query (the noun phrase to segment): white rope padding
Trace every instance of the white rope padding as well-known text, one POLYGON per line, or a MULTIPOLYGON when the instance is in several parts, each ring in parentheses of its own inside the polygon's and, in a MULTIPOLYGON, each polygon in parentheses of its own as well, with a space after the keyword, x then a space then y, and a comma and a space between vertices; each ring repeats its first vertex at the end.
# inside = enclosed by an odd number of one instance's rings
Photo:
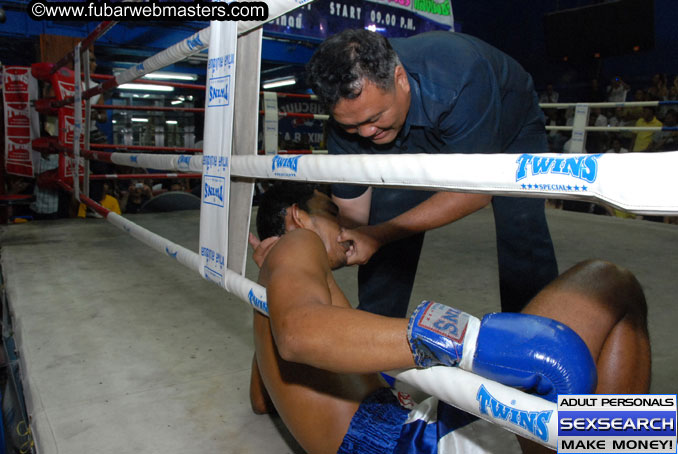
POLYGON ((397 380, 406 383, 455 407, 500 426, 507 430, 555 449, 557 442, 558 421, 556 404, 534 395, 529 394, 482 377, 456 367, 437 366, 426 369, 411 369, 387 372, 397 380))
MULTIPOLYGON (((172 258, 184 266, 201 274, 202 269, 201 256, 169 240, 158 235, 115 213, 111 212, 105 218, 114 225, 155 250, 172 258)), ((215 283, 244 301, 249 303, 252 307, 268 316, 268 307, 266 301, 266 290, 262 286, 226 269, 225 274, 225 284, 209 279, 208 274, 202 275, 205 279, 215 283)))
POLYGON ((543 197, 599 200, 628 212, 663 215, 678 214, 678 180, 675 176, 675 170, 678 166, 678 151, 661 153, 591 154, 540 154, 536 155, 476 154, 347 155, 251 156, 237 156, 232 159, 232 176, 383 186, 389 186, 528 197, 543 197))
MULTIPOLYGON (((145 75, 180 61, 189 56, 202 51, 208 47, 210 39, 210 26, 206 28, 143 61, 143 62, 116 75, 115 80, 117 85, 131 82, 145 75)), ((238 34, 241 35, 249 32, 282 15, 311 2, 313 0, 277 0, 266 2, 269 9, 269 18, 262 21, 238 21, 238 34)), ((240 0, 245 2, 258 0, 240 0)))
MULTIPOLYGON (((678 215, 678 180, 675 176, 675 170, 678 166, 678 151, 673 152, 608 154, 542 154, 536 155, 468 154, 353 155, 231 156, 232 175, 242 177, 401 187, 528 197, 560 198, 599 201, 631 213, 655 215, 678 215)), ((160 170, 202 171, 202 157, 198 155, 155 155, 112 153, 112 161, 117 164, 136 167, 148 167, 160 170)))
MULTIPOLYGON (((619 131, 639 132, 642 131, 663 131, 667 130, 663 127, 651 126, 587 126, 582 129, 588 131, 606 132, 619 131)), ((572 131, 574 128, 574 126, 545 126, 546 131, 572 131)))
POLYGON ((113 163, 124 166, 143 168, 150 168, 160 170, 175 170, 185 172, 196 172, 201 173, 203 168, 203 155, 161 155, 149 154, 112 152, 110 156, 113 163))
POLYGON ((555 108, 559 109, 573 107, 580 105, 585 105, 589 107, 611 108, 631 106, 636 107, 655 107, 661 105, 666 105, 677 104, 678 102, 674 101, 625 101, 623 102, 583 102, 575 103, 577 102, 567 103, 539 103, 539 107, 544 109, 555 108))

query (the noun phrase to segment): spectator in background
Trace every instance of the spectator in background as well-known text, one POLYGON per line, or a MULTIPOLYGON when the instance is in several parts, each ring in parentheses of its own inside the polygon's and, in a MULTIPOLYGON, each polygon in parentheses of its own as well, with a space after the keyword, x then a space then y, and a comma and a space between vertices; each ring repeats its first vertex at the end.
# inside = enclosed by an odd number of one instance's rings
POLYGON ((546 91, 541 94, 539 100, 540 103, 557 103, 559 98, 559 93, 554 90, 553 84, 548 84, 546 87, 546 91))
POLYGON ((622 107, 616 107, 616 108, 608 110, 608 125, 614 127, 623 126, 625 121, 624 116, 624 112, 622 107))
POLYGON ((69 197, 59 190, 58 184, 56 183, 57 177, 59 158, 58 154, 41 153, 36 170, 36 183, 34 187, 35 200, 30 206, 35 220, 55 219, 68 216, 69 204, 69 197))
POLYGON ((600 84, 597 78, 592 79, 588 94, 586 98, 586 102, 604 102, 607 98, 605 93, 600 86, 600 84))
MULTIPOLYGON (((661 127, 664 125, 655 116, 655 108, 651 107, 643 107, 643 116, 636 121, 636 127, 661 127)), ((632 151, 636 152, 641 151, 647 151, 648 148, 652 141, 654 131, 639 131, 635 133, 635 138, 633 144, 632 151)))
POLYGON ((129 186, 128 190, 123 193, 121 201, 121 207, 126 214, 132 214, 139 213, 143 204, 153 197, 152 191, 150 185, 133 179, 132 182, 129 186))
POLYGON ((612 140, 611 148, 606 151, 608 153, 627 153, 628 149, 622 147, 622 145, 621 141, 619 137, 613 137, 612 140))
POLYGON ((612 78, 611 83, 607 88, 607 102, 625 102, 627 97, 630 86, 623 81, 618 75, 617 77, 612 78))
MULTIPOLYGON (((550 152, 555 153, 561 153, 563 150, 563 144, 567 141, 567 137, 560 131, 555 130, 547 131, 547 138, 550 152)), ((561 115, 562 109, 545 109, 544 111, 546 118, 545 126, 561 126, 565 124, 565 118, 561 115)))
MULTIPOLYGON (((648 151, 673 151, 678 150, 678 131, 658 131, 653 134, 651 143, 648 148, 648 151)), ((663 126, 670 127, 676 127, 678 120, 678 113, 673 109, 669 109, 664 118, 663 126)))
POLYGON ((673 78, 673 82, 669 88, 669 92, 668 99, 671 100, 678 100, 678 75, 677 75, 673 78))
MULTIPOLYGON (((102 181, 102 184, 99 189, 94 190, 90 187, 90 197, 97 202, 103 207, 119 215, 121 214, 120 204, 115 193, 115 186, 107 181, 102 181)), ((82 218, 86 218, 86 206, 81 202, 78 212, 78 217, 82 218)), ((93 217, 102 217, 96 213, 93 217)))
MULTIPOLYGON (((629 125, 634 125, 638 119, 642 118, 643 114, 643 107, 637 106, 630 106, 625 108, 624 116, 629 125)), ((648 101, 647 95, 645 91, 641 89, 636 90, 632 102, 639 102, 648 101)))
POLYGON ((667 86, 666 75, 659 73, 653 75, 652 80, 652 85, 646 89, 647 93, 650 99, 663 100, 668 99, 669 91, 667 86))
MULTIPOLYGON (((589 153, 600 153, 604 151, 607 141, 607 133, 598 131, 589 131, 587 135, 587 140, 586 145, 589 153)), ((607 116, 603 115, 601 108, 592 106, 589 117, 589 126, 606 127, 608 124, 607 116)))
POLYGON ((169 191, 176 192, 188 192, 189 188, 187 179, 173 179, 175 180, 171 180, 169 187, 169 191))

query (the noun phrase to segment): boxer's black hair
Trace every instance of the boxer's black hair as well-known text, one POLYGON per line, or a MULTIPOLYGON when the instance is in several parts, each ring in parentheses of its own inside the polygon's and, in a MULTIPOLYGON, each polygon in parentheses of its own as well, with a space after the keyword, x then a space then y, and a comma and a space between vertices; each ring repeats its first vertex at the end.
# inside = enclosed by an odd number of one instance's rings
POLYGON ((315 189, 323 190, 320 185, 287 181, 281 181, 273 184, 260 198, 256 221, 257 231, 260 241, 272 236, 282 236, 285 232, 285 218, 288 208, 296 203, 300 209, 309 212, 308 202, 313 197, 315 189))
POLYGON ((391 46, 387 39, 380 34, 363 29, 348 29, 325 40, 316 51, 306 66, 307 82, 323 103, 330 108, 336 104, 340 98, 353 99, 359 96, 362 91, 364 78, 369 80, 383 90, 391 90, 394 86, 394 71, 399 62, 398 56, 391 46))

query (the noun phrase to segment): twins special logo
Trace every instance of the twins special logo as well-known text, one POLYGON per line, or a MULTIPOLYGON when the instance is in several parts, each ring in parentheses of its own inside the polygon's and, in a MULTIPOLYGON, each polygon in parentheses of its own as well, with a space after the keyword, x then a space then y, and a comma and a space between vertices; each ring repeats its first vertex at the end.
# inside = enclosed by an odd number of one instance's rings
POLYGON ((203 179, 204 184, 203 191, 203 202, 206 204, 224 207, 225 191, 225 177, 205 175, 203 179))
POLYGON ((208 107, 228 106, 230 97, 230 75, 219 77, 211 78, 210 81, 208 93, 208 107))
POLYGON ((180 155, 178 158, 177 162, 177 166, 178 170, 182 171, 186 171, 190 169, 190 164, 191 156, 187 155, 180 155))
POLYGON ((190 50, 195 50, 193 49, 201 48, 205 46, 198 35, 194 35, 196 36, 190 38, 186 40, 186 44, 190 50))
POLYGON ((551 418, 553 411, 527 411, 511 407, 501 402, 489 393, 482 384, 477 393, 476 399, 479 403, 479 410, 482 414, 489 415, 496 419, 504 420, 517 427, 526 430, 543 441, 548 441, 549 437, 548 427, 547 425, 551 418))
POLYGON ((268 309, 267 302, 264 300, 257 298, 254 294, 254 293, 252 289, 248 292, 248 300, 250 304, 254 307, 259 309, 264 312, 268 314, 268 309))
POLYGON ((166 245, 165 250, 166 254, 170 257, 176 260, 177 258, 178 251, 171 251, 166 245))
POLYGON ((277 154, 272 161, 272 170, 275 175, 284 175, 289 176, 296 175, 298 168, 299 158, 300 160, 301 156, 287 157, 283 157, 277 154), (280 169, 290 169, 292 174, 282 172, 280 169))
POLYGON ((568 175, 587 182, 592 183, 596 180, 598 171, 598 159, 601 154, 577 156, 566 158, 524 154, 519 156, 517 161, 518 167, 516 174, 516 182, 521 180, 527 177, 529 172, 533 176, 545 174, 568 175))

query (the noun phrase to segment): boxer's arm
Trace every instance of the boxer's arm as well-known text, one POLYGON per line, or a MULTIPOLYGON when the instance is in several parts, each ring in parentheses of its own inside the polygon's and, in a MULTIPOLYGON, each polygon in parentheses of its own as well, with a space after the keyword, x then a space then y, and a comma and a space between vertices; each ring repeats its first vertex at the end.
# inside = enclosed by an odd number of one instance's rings
POLYGON ((407 320, 379 316, 347 307, 333 305, 332 296, 336 299, 344 298, 338 289, 330 290, 328 276, 331 272, 327 258, 327 253, 319 237, 313 232, 301 229, 286 233, 267 256, 262 268, 262 284, 266 286, 271 327, 277 348, 282 358, 288 361, 302 363, 330 371, 344 373, 367 373, 414 366, 413 358, 406 338, 407 320))

